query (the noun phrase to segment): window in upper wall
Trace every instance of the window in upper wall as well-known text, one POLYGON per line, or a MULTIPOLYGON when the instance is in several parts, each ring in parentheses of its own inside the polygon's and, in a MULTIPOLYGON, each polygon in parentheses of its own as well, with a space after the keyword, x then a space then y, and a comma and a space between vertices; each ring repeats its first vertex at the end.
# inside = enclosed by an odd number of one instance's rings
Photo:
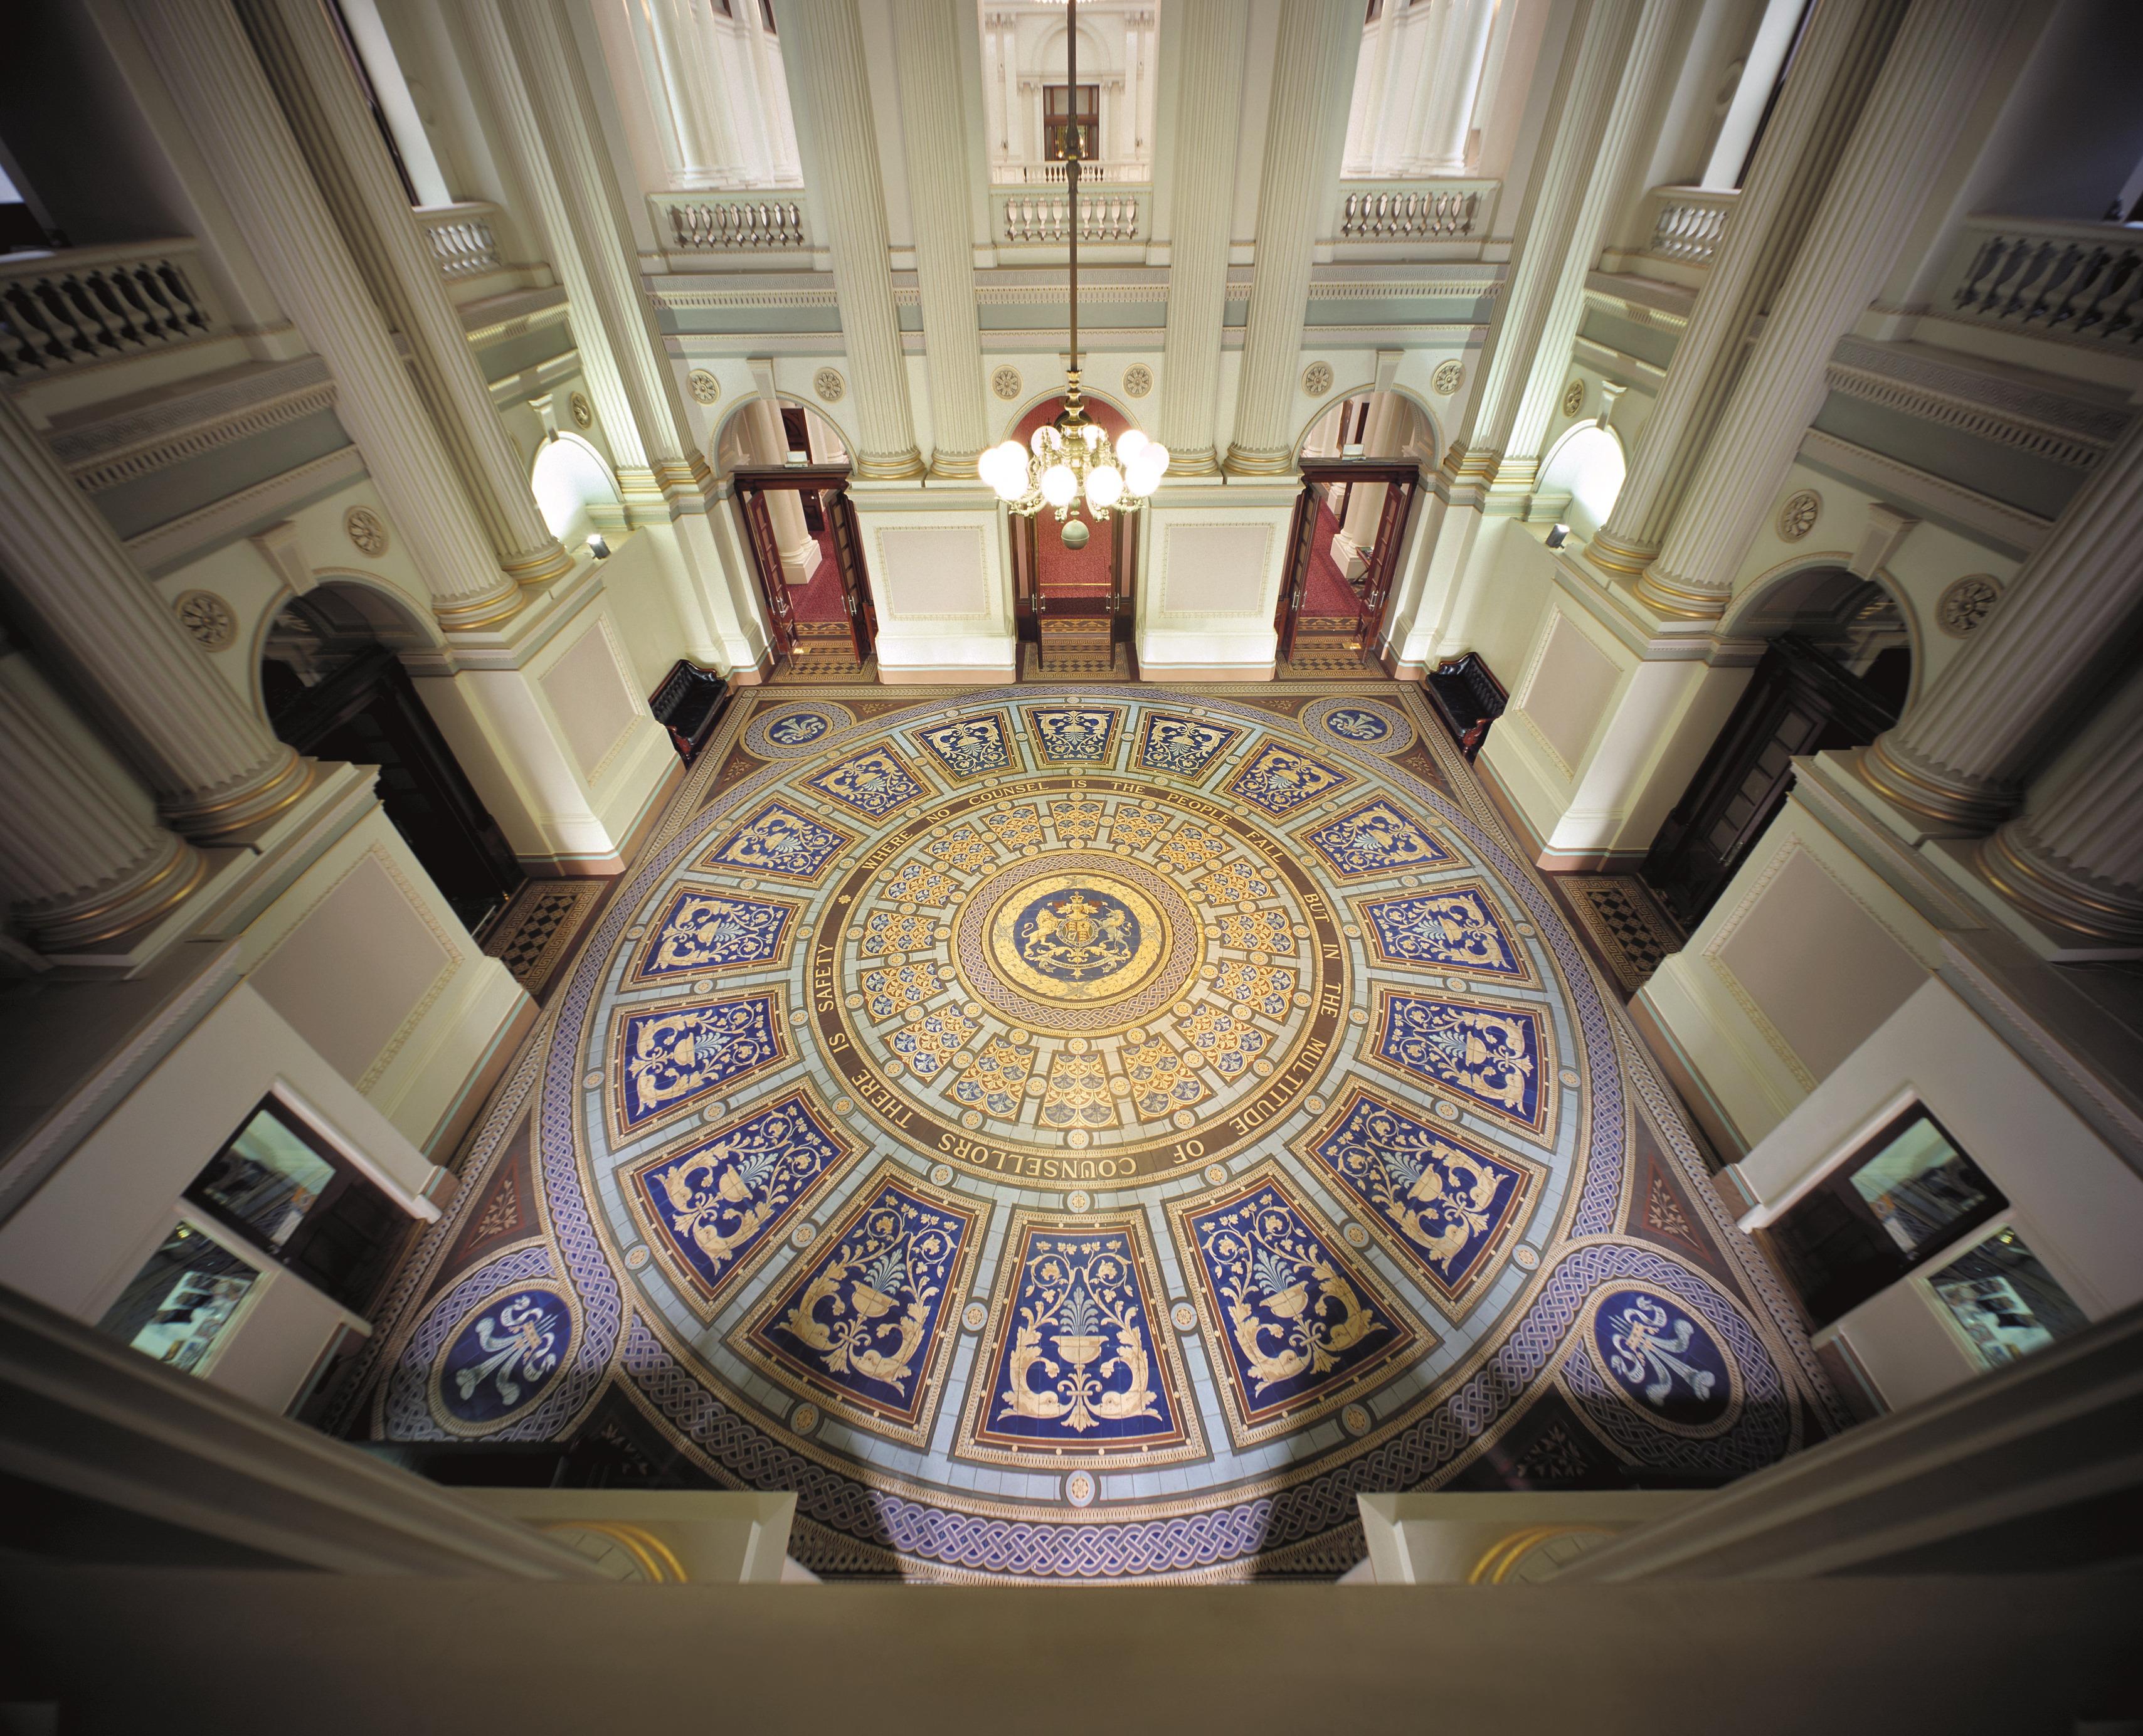
POLYGON ((1152 180, 1158 36, 1158 0, 1082 0, 1078 10, 1077 92, 1066 81, 1067 11, 1060 0, 978 0, 986 137, 991 180, 995 185, 1061 185, 1066 177, 1065 161, 1076 139, 1082 184, 1141 183, 1152 180))
POLYGON ((186 1198, 354 1313, 366 1313, 412 1221, 408 1214, 272 1096, 264 1100, 187 1189, 186 1198))

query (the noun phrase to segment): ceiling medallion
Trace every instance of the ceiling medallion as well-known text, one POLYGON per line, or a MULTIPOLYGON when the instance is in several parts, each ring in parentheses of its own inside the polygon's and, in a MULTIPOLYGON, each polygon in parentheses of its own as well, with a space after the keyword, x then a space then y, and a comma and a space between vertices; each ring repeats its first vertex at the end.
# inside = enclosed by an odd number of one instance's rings
POLYGON ((1966 576, 1952 582, 1943 593, 1937 605, 1937 623, 1945 634, 1957 638, 1966 637, 1981 627, 1992 612, 2002 592, 1992 575, 1982 573, 1966 576))
POLYGON ((1586 393, 1585 383, 1580 379, 1572 379, 1566 386, 1561 402, 1561 412, 1566 418, 1576 418, 1583 408, 1586 393))
POLYGON ((388 534, 383 521, 369 509, 363 507, 353 507, 345 512, 344 521, 344 532, 354 547, 369 556, 377 557, 384 555, 389 546, 388 534))
POLYGON ((845 393, 845 381, 837 370, 829 367, 819 369, 814 375, 813 383, 814 390, 823 401, 832 403, 839 401, 845 393))
POLYGON ((1154 378, 1151 369, 1143 364, 1133 364, 1125 369, 1121 380, 1121 388, 1126 396, 1135 398, 1142 398, 1152 390, 1154 378))
POLYGON ((219 650, 230 645, 236 636, 237 620, 230 606, 222 597, 207 590, 192 589, 181 593, 174 601, 172 608, 188 634, 206 650, 219 650))
POLYGON ((1803 489, 1789 497, 1779 511, 1776 522, 1777 534, 1782 541, 1795 542, 1805 537, 1818 522, 1822 507, 1821 498, 1814 491, 1803 489))
POLYGON ((1301 388, 1306 394, 1314 397, 1321 397, 1330 390, 1334 383, 1334 373, 1328 364, 1319 360, 1305 368, 1301 378, 1301 388))
POLYGON ((1463 381, 1464 374, 1462 364, 1455 359, 1448 359, 1438 365, 1433 373, 1431 381, 1432 389, 1438 396, 1448 397, 1457 393, 1463 381))
POLYGON ((1017 369, 1009 364, 998 367, 992 375, 992 390, 997 398, 1007 402, 1016 400, 1022 393, 1023 382, 1017 369))
MULTIPOLYGON (((1063 410, 1051 422, 1035 430, 1028 446, 1010 439, 982 454, 978 472, 1014 515, 1032 517, 1052 509, 1067 548, 1083 547, 1091 535, 1086 519, 1078 517, 1081 499, 1092 523, 1106 523, 1111 512, 1127 514, 1141 509, 1167 469, 1170 453, 1137 428, 1129 429, 1115 442, 1082 410, 1079 361, 1077 257, 1080 168, 1089 143, 1086 123, 1076 121, 1063 130, 1061 159, 1066 164, 1068 249, 1069 354, 1063 410)), ((1067 86, 1076 90, 1076 0, 1067 0, 1067 86)))
POLYGON ((687 376, 687 386, 694 400, 704 405, 710 405, 719 399, 720 393, 720 383, 714 374, 705 369, 694 368, 687 376))
POLYGON ((591 426, 594 419, 592 408, 589 400, 583 393, 577 391, 571 394, 569 405, 572 418, 577 427, 586 429, 591 426))

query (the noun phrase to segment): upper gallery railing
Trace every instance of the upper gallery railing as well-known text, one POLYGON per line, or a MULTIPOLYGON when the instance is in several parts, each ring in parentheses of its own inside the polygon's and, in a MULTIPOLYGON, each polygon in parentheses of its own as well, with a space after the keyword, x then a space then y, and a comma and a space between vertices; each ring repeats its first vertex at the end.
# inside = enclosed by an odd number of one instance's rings
MULTIPOLYGON (((991 172, 993 185, 1064 187, 1067 183, 1067 164, 1061 161, 1039 163, 993 165, 991 172)), ((1151 180, 1151 165, 1131 161, 1114 162, 1096 161, 1081 162, 1081 185, 1146 183, 1151 180)))
POLYGON ((1500 183, 1494 180, 1438 180, 1433 181, 1344 181, 1337 237, 1342 241, 1390 243, 1472 240, 1486 233, 1500 183))
POLYGON ((1967 219, 1944 282, 1932 303, 1933 312, 1970 321, 2133 351, 2143 337, 2143 225, 1990 216, 1967 219))
POLYGON ((1640 223, 1640 230, 1649 233, 1641 251, 1645 255, 1689 265, 1708 267, 1723 236, 1726 222, 1738 199, 1738 190, 1670 185, 1654 188, 1647 194, 1647 210, 1640 223))
POLYGON ((727 193, 683 192, 650 194, 651 206, 665 252, 730 255, 804 251, 810 246, 807 205, 801 192, 769 190, 727 193))
POLYGON ((503 268, 491 220, 498 208, 487 202, 468 201, 419 209, 414 213, 443 273, 449 278, 472 276, 503 268))
MULTIPOLYGON (((1052 245, 1068 242, 1071 225, 1070 202, 1066 191, 1046 189, 998 188, 992 191, 992 230, 1000 245, 1052 245)), ((1096 190, 1081 189, 1078 236, 1081 243, 1141 243, 1148 239, 1152 189, 1145 185, 1118 185, 1096 190)))
POLYGON ((197 245, 191 238, 0 256, 0 374, 19 378, 144 353, 214 334, 222 324, 200 266, 197 245))

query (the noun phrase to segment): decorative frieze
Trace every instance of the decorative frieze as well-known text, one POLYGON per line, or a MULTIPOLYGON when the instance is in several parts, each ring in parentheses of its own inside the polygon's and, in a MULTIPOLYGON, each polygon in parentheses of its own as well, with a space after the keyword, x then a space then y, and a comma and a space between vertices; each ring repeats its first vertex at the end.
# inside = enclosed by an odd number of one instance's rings
POLYGON ((336 389, 322 358, 308 355, 288 363, 264 365, 234 380, 174 396, 156 404, 56 432, 49 441, 55 457, 84 487, 94 492, 147 475, 230 443, 332 408, 336 389))
POLYGON ((1840 342, 1825 373, 1826 383, 1837 393, 1933 423, 2076 469, 2086 470, 2098 463, 2126 426, 2130 411, 1999 378, 1913 349, 1849 336, 1840 342))

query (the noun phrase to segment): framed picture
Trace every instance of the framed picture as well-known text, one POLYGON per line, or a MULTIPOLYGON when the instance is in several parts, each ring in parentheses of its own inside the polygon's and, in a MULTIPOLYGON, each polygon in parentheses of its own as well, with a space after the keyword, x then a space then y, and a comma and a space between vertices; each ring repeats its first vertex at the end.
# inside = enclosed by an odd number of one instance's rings
POLYGON ((1926 1278, 1929 1292, 1976 1363, 1982 1368, 1995 1369, 2071 1335, 2088 1323, 2085 1313, 2012 1226, 2004 1225, 1926 1278))
POLYGON ((176 1369, 204 1376, 237 1324, 263 1274, 254 1266, 193 1224, 180 1221, 121 1292, 98 1323, 99 1330, 176 1369))
POLYGON ((281 1100, 272 1096, 264 1099, 187 1187, 186 1199, 353 1313, 364 1316, 414 1220, 281 1100))
POLYGON ((1766 1232, 1769 1244, 1817 1328, 1828 1325, 1893 1283, 1915 1272, 2007 1209, 2008 1201, 1923 1104, 1914 1104, 1877 1131, 1777 1219, 1766 1232))

